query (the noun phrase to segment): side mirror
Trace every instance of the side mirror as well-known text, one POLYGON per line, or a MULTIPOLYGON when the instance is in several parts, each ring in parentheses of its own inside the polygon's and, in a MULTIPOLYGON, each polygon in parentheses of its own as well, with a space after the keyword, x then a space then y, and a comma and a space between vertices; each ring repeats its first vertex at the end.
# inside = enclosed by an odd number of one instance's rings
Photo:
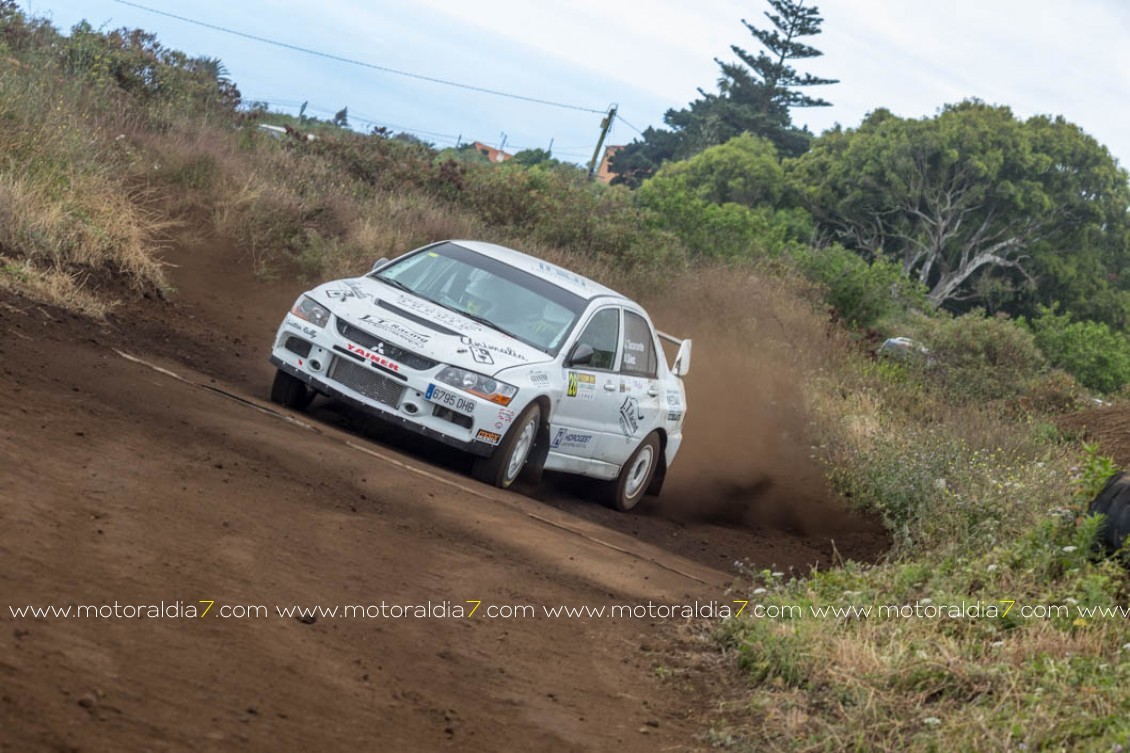
POLYGON ((593 347, 586 343, 577 343, 572 350, 566 364, 568 366, 578 366, 590 364, 594 354, 593 347))
POLYGON ((386 258, 381 258, 375 261, 370 271, 370 275, 374 273, 388 264, 389 260, 386 258))

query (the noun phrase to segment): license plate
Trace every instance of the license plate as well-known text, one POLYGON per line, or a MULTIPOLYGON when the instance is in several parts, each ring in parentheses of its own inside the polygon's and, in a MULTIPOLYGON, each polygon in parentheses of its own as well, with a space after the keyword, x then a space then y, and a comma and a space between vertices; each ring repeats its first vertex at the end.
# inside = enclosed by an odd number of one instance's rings
POLYGON ((468 399, 430 383, 425 394, 426 399, 464 415, 473 415, 476 405, 474 400, 468 399))

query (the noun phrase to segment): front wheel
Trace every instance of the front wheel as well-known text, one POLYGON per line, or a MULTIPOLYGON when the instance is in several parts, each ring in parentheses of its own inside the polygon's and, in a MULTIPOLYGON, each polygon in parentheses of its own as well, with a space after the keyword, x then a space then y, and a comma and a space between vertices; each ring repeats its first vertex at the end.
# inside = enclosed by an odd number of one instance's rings
POLYGON ((302 380, 280 369, 276 373, 271 392, 271 401, 295 410, 303 410, 308 407, 314 396, 314 392, 302 380))
POLYGON ((513 423, 500 444, 489 458, 477 458, 473 467, 473 476, 480 481, 504 489, 509 487, 517 479, 530 455, 535 443, 540 423, 541 411, 539 404, 535 402, 526 407, 513 423))
POLYGON ((659 462, 661 449, 658 434, 652 431, 643 441, 624 465, 618 478, 609 484, 609 502, 616 511, 625 512, 634 509, 647 491, 659 462))

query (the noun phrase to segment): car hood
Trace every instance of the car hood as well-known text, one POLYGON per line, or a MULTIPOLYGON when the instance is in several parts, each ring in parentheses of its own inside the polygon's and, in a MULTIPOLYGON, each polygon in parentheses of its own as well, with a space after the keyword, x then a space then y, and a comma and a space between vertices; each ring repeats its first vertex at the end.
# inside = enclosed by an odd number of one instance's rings
POLYGON ((551 361, 550 355, 519 340, 429 301, 367 277, 328 282, 307 293, 328 307, 334 315, 354 326, 393 345, 444 363, 472 370, 492 376, 507 368, 551 361))

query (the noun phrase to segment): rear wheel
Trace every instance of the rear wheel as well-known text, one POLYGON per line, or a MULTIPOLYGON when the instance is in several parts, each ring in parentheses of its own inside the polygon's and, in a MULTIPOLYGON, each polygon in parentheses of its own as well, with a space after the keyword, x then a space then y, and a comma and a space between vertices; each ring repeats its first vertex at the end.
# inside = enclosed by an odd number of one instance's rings
POLYGON ((271 395, 272 402, 297 410, 304 410, 310 403, 314 396, 314 391, 298 378, 280 369, 277 372, 272 386, 271 395))
POLYGON ((540 405, 534 401, 515 420, 501 442, 489 458, 477 458, 473 468, 473 475, 476 479, 500 488, 507 488, 519 477, 535 444, 540 422, 541 412, 540 405))
POLYGON ((618 511, 626 512, 635 508, 647 491, 659 462, 661 449, 658 434, 654 432, 646 437, 622 468, 619 477, 614 481, 609 483, 608 491, 610 505, 618 511))

